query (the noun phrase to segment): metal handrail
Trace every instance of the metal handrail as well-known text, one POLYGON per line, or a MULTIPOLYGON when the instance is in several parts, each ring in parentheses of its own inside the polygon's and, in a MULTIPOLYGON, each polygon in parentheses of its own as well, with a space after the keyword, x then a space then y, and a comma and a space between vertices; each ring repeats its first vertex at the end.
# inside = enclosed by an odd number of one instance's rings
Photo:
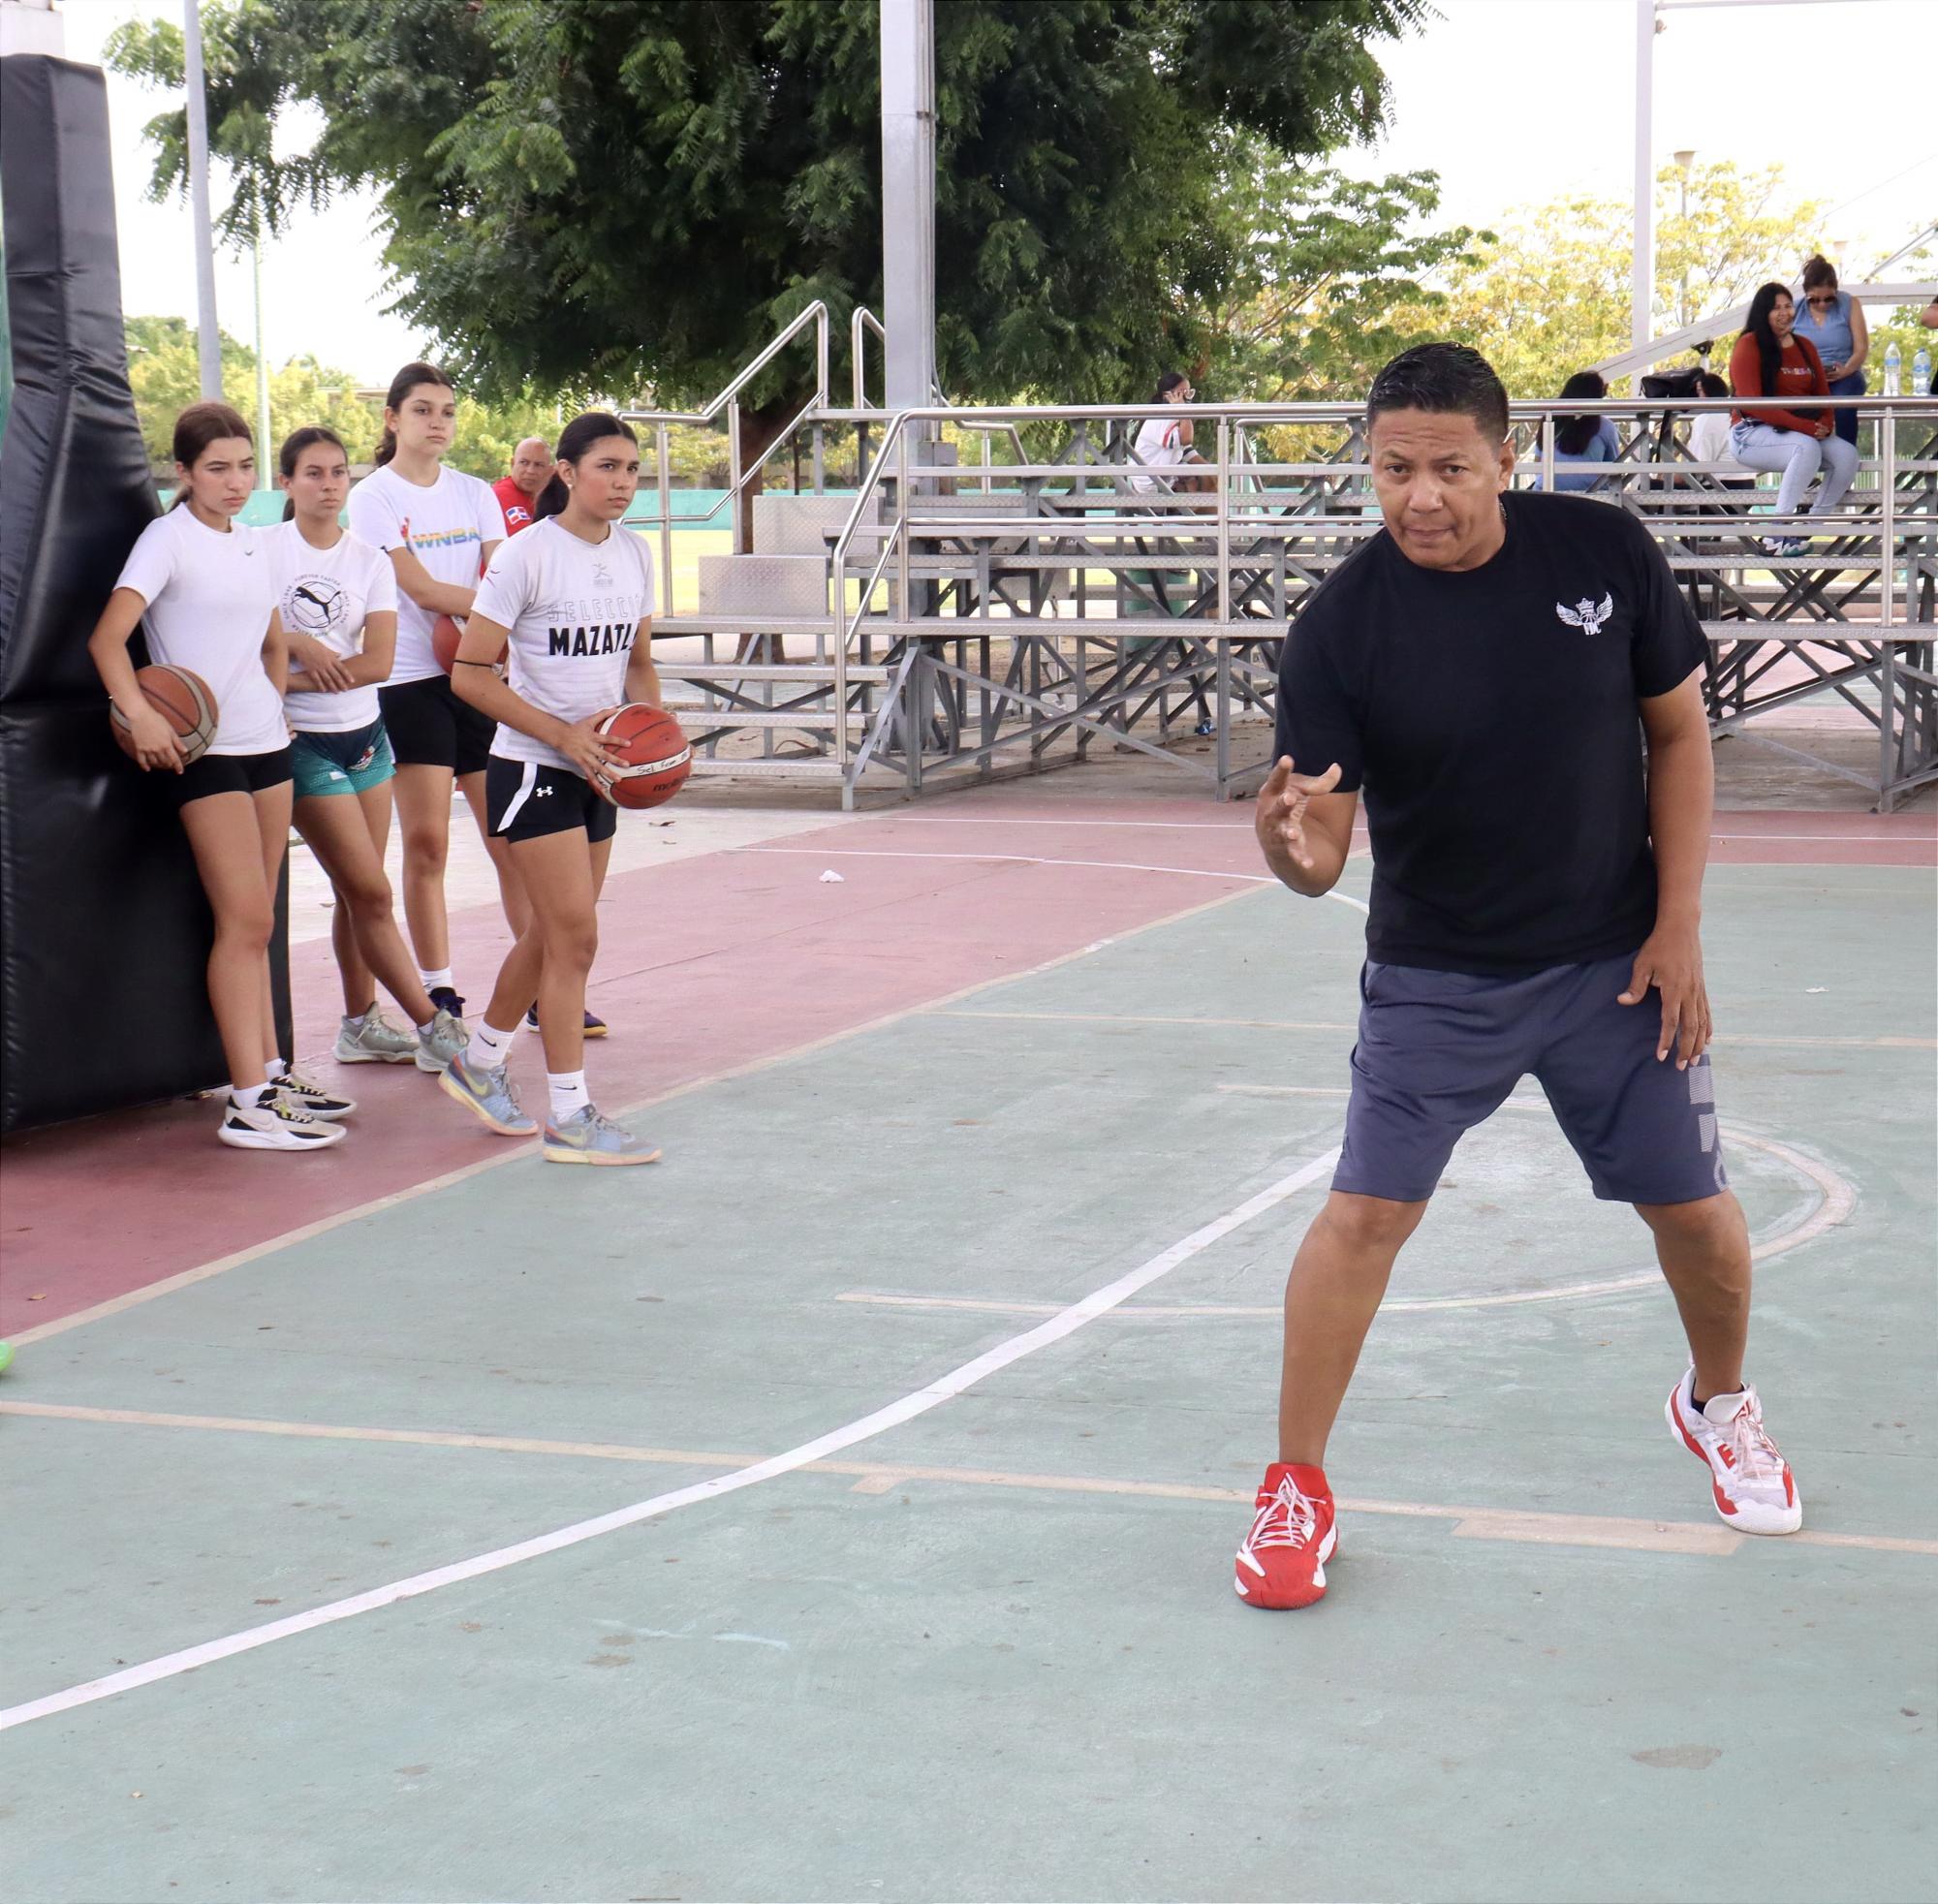
POLYGON ((857 305, 852 313, 850 330, 854 408, 864 411, 868 407, 865 391, 864 328, 871 328, 886 350, 887 333, 884 326, 866 306, 857 305))
POLYGON ((753 380, 804 327, 813 322, 817 330, 817 398, 825 405, 828 382, 828 312, 824 301, 813 300, 747 364, 710 403, 697 411, 644 409, 620 411, 622 421, 698 424, 716 421, 723 409, 753 380))

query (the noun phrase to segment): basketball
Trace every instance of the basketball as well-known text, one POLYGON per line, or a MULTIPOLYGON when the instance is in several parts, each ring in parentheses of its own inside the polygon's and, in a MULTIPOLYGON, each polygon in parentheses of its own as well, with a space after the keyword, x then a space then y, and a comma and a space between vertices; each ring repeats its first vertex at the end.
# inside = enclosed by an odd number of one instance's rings
MULTIPOLYGON (((215 733, 219 713, 212 693, 199 676, 187 670, 165 665, 152 665, 138 669, 136 678, 149 705, 168 720, 182 746, 186 763, 193 763, 205 752, 215 733)), ((129 724, 121 709, 110 702, 110 727, 122 751, 132 759, 136 758, 129 724)))
POLYGON ((670 800, 687 781, 691 767, 690 748, 676 720, 664 710, 646 703, 630 703, 617 709, 597 731, 622 758, 610 770, 610 796, 617 806, 634 810, 651 808, 670 800))
POLYGON ((431 643, 435 659, 447 674, 452 672, 464 630, 463 622, 447 614, 440 613, 436 618, 431 633, 431 643))

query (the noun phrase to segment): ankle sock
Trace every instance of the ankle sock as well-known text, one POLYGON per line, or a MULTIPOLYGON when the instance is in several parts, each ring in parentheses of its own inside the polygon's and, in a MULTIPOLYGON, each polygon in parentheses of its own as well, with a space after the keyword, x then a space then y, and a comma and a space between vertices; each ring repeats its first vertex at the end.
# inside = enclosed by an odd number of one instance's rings
POLYGON ((470 1044, 467 1054, 470 1060, 485 1070, 499 1069, 509 1061, 517 1029, 516 1025, 510 1030, 499 1030, 481 1017, 471 1028, 470 1044))
POLYGON ((430 992, 438 988, 454 989, 452 968, 442 968, 431 970, 420 969, 420 978, 425 991, 430 992))
POLYGON ((247 1087, 232 1084, 230 1088, 230 1099, 232 1104, 242 1108, 259 1108, 270 1089, 266 1078, 263 1083, 247 1087))
POLYGON ((583 1069, 569 1073, 547 1075, 552 1123, 557 1126, 590 1103, 583 1069))
POLYGON ((288 1061, 278 1056, 268 1060, 266 1069, 267 1080, 273 1083, 286 1077, 291 1070, 288 1061))

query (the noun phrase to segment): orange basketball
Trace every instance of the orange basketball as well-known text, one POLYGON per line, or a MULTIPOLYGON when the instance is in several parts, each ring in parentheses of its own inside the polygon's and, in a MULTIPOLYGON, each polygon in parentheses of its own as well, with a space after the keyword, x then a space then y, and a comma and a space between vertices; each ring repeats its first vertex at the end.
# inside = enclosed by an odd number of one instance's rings
POLYGON ((629 703, 612 713, 597 731, 621 757, 620 764, 610 768, 610 796, 616 805, 630 809, 651 808, 670 800, 687 781, 691 767, 690 748, 676 720, 664 710, 645 703, 629 703))
MULTIPOLYGON (((218 709, 207 684, 190 671, 167 665, 152 665, 138 669, 136 678, 149 706, 167 718, 181 744, 187 763, 200 759, 211 742, 218 723, 218 709)), ((119 707, 110 702, 110 728, 117 742, 130 759, 136 759, 130 724, 119 707)))
POLYGON ((464 630, 463 622, 447 614, 440 613, 435 619, 431 633, 431 641, 434 657, 447 674, 452 672, 464 630))

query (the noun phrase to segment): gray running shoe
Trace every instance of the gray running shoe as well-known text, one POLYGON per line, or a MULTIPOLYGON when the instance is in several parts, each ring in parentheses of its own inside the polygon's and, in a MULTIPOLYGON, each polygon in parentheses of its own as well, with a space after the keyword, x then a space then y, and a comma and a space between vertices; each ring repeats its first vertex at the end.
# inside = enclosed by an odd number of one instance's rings
POLYGON ((506 1066, 491 1070, 468 1063, 462 1051, 457 1052, 439 1076, 440 1088, 469 1108, 497 1134, 519 1138, 534 1134, 539 1127, 521 1108, 506 1066))
POLYGON ((280 1091, 270 1091, 259 1107, 248 1108, 228 1100, 217 1137, 233 1147, 293 1151, 327 1148, 342 1139, 347 1134, 341 1125, 320 1122, 280 1091))
POLYGON ((415 1034, 415 1064, 421 1072, 441 1074, 448 1068, 453 1058, 464 1049, 469 1041, 469 1033, 462 1020, 447 1010, 439 1009, 429 1025, 415 1034))
POLYGON ((341 1022, 332 1055, 336 1062, 344 1064, 373 1062, 401 1063, 410 1062, 418 1049, 418 1040, 412 1032, 401 1030, 385 1018, 375 1003, 359 1017, 345 1017, 341 1022))
POLYGON ((319 1120, 328 1122, 350 1116, 357 1108, 356 1102, 324 1087, 298 1074, 293 1068, 284 1071, 280 1077, 272 1079, 276 1092, 297 1108, 319 1120))
POLYGON ((646 1164, 659 1160, 660 1148, 649 1140, 636 1136, 603 1116, 596 1108, 588 1104, 559 1125, 547 1119, 543 1138, 543 1155, 547 1161, 604 1166, 646 1164))

